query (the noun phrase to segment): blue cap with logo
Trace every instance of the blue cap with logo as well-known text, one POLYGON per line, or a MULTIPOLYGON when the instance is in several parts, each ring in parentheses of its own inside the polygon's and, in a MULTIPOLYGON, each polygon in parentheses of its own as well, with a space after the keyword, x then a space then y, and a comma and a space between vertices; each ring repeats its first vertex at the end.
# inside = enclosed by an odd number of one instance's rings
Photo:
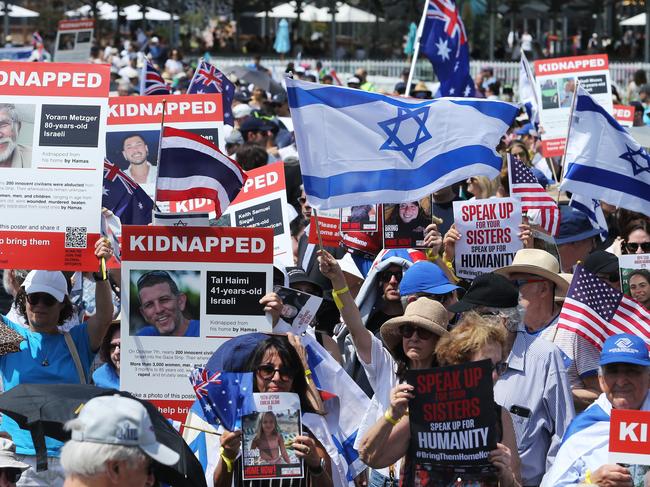
POLYGON ((617 334, 607 338, 603 345, 599 365, 603 366, 614 363, 625 363, 644 366, 650 366, 650 358, 647 346, 645 342, 642 338, 632 334, 617 334))
POLYGON ((401 296, 406 296, 418 293, 441 294, 445 294, 460 288, 451 283, 441 268, 435 264, 427 261, 420 261, 408 268, 404 274, 400 284, 399 290, 401 296))

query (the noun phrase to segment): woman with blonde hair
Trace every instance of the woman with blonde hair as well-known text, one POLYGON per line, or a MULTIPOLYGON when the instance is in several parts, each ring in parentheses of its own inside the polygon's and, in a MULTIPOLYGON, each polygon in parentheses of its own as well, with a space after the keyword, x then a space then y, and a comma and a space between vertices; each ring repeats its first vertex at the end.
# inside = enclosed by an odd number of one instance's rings
POLYGON ((467 192, 473 195, 472 199, 487 199, 496 195, 499 184, 499 179, 490 179, 485 176, 473 176, 466 181, 467 185, 467 192))
MULTIPOLYGON (((404 456, 400 478, 404 486, 419 485, 423 487, 444 486, 516 487, 521 485, 520 464, 512 419, 507 411, 495 403, 497 447, 490 452, 488 459, 497 470, 493 478, 482 479, 478 482, 453 478, 439 478, 434 467, 418 464, 416 459, 409 454, 408 449, 411 437, 409 419, 407 414, 408 400, 414 398, 414 387, 404 383, 394 387, 391 392, 391 405, 384 418, 380 419, 363 437, 359 451, 363 461, 371 467, 380 468, 395 462, 404 456), (384 446, 391 445, 391 449, 384 446)), ((437 361, 441 366, 454 365, 488 359, 492 361, 492 376, 494 383, 507 367, 504 361, 506 346, 506 333, 497 318, 482 316, 474 312, 463 313, 463 320, 448 334, 440 337, 435 348, 437 361)))
POLYGON ((263 413, 258 417, 255 437, 253 439, 251 443, 251 450, 257 449, 260 453, 259 460, 260 464, 265 464, 290 463, 290 459, 285 447, 284 440, 279 428, 276 415, 271 410, 263 413))

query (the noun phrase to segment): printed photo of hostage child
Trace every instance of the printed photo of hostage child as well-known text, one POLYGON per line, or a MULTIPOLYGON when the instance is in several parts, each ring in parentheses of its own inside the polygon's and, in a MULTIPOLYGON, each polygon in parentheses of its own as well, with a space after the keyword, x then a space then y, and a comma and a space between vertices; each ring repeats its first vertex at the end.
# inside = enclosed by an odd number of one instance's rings
POLYGON ((384 209, 384 248, 407 248, 422 247, 424 244, 424 238, 425 228, 432 222, 431 215, 431 207, 430 196, 421 200, 391 205, 383 205, 384 209))
POLYGON ((289 464, 291 461, 286 449, 283 436, 279 428, 277 419, 275 414, 269 411, 259 415, 255 435, 251 443, 251 450, 259 450, 258 464, 262 465, 273 464, 289 464))

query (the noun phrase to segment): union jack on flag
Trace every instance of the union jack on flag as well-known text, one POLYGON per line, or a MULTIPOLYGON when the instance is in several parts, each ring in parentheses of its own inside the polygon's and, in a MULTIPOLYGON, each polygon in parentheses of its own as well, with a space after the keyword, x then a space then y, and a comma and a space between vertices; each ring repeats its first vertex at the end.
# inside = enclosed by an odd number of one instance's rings
POLYGON ((508 154, 508 167, 510 183, 510 192, 511 196, 520 200, 522 205, 522 211, 535 210, 540 210, 541 214, 541 227, 550 235, 556 236, 559 231, 560 221, 560 211, 556 202, 549 194, 539 183, 529 168, 525 166, 521 160, 508 154))
POLYGON ((187 91, 188 94, 212 93, 222 93, 222 99, 224 118, 225 123, 232 126, 234 125, 234 118, 232 114, 232 103, 235 92, 235 86, 221 71, 211 64, 203 60, 201 60, 194 74, 187 91))
POLYGON ((151 95, 164 95, 171 94, 171 90, 149 59, 145 59, 142 69, 140 83, 140 94, 148 96, 151 95))
POLYGON ((102 202, 102 206, 112 211, 114 215, 118 217, 122 225, 146 225, 151 223, 152 210, 154 205, 152 200, 138 184, 121 170, 118 166, 105 159, 104 162, 104 170, 102 202))
POLYGON ((650 312, 639 303, 613 288, 578 264, 558 320, 558 327, 573 331, 592 343, 601 350, 603 343, 610 335, 625 333, 634 334, 644 339, 646 344, 650 345, 650 312))
POLYGON ((190 373, 190 379, 200 405, 204 412, 206 420, 211 424, 216 426, 222 424, 227 430, 232 431, 241 425, 241 417, 256 411, 253 395, 253 372, 212 372, 205 368, 197 368, 190 373))
POLYGON ((104 158, 104 179, 113 182, 119 181, 123 185, 125 189, 129 194, 133 194, 133 193, 138 186, 138 184, 121 170, 118 166, 112 163, 108 159, 104 158))

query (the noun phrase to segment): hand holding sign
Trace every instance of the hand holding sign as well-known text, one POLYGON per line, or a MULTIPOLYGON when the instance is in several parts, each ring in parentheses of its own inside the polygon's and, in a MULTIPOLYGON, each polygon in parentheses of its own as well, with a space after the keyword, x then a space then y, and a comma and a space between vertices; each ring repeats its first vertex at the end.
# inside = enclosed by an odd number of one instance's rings
POLYGON ((279 319, 283 306, 283 302, 281 298, 274 292, 269 292, 262 297, 259 302, 264 308, 264 312, 270 314, 272 318, 272 325, 274 328, 279 319))
POLYGON ((388 412, 394 420, 398 420, 405 415, 408 408, 408 401, 415 397, 412 392, 415 388, 411 385, 407 384, 399 384, 392 389, 390 395, 390 408, 388 412))
POLYGON ((591 473, 591 483, 603 487, 622 487, 633 486, 632 477, 628 469, 618 465, 603 465, 591 473))
POLYGON ((488 460, 497 468, 500 481, 500 485, 518 485, 514 474, 512 470, 512 455, 510 449, 505 445, 501 443, 497 443, 497 448, 491 451, 489 455, 488 460))
POLYGON ((445 259, 449 262, 453 262, 455 258, 455 248, 456 242, 461 239, 461 235, 458 231, 455 224, 452 225, 448 231, 445 235, 443 240, 444 252, 445 259))
POLYGON ((442 236, 439 231, 436 223, 432 223, 426 227, 425 231, 424 244, 425 247, 430 248, 433 253, 437 255, 443 243, 442 236))

